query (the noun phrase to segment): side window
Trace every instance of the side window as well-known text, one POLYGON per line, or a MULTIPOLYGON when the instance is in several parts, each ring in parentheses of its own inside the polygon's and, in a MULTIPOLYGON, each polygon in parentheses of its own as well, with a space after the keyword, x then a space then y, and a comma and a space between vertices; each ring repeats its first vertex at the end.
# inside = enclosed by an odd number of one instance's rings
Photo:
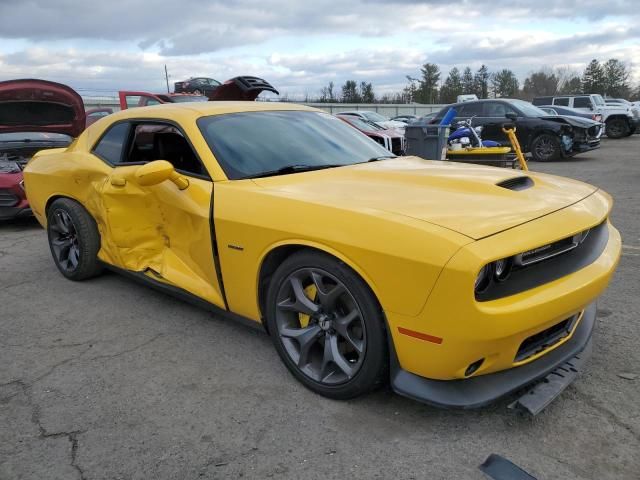
POLYGON ((483 117, 495 117, 504 118, 506 113, 507 113, 507 109, 505 105, 501 103, 495 102, 484 102, 484 110, 483 117))
POLYGON ((122 160, 122 164, 133 164, 146 163, 156 160, 168 160, 176 170, 189 174, 204 175, 205 172, 200 161, 195 154, 188 142, 179 129, 171 125, 156 123, 137 123, 134 128, 131 143, 126 154, 122 160))
POLYGON ((561 97, 563 98, 556 98, 553 100, 553 104, 555 105, 564 106, 569 106, 569 98, 565 97, 561 97))
POLYGON ((139 107, 141 103, 142 97, 137 95, 128 95, 125 97, 126 101, 127 108, 130 108, 139 107))
POLYGON ((590 108, 591 106, 591 101, 589 97, 575 97, 573 107, 576 108, 590 108))
POLYGON ((483 112, 482 103, 467 103, 469 104, 464 104, 457 108, 458 111, 457 116, 460 117, 465 117, 482 116, 482 110, 483 112))
POLYGON ((114 164, 121 162, 123 146, 127 141, 129 130, 129 123, 120 123, 113 126, 107 131, 94 148, 93 153, 108 162, 114 164))

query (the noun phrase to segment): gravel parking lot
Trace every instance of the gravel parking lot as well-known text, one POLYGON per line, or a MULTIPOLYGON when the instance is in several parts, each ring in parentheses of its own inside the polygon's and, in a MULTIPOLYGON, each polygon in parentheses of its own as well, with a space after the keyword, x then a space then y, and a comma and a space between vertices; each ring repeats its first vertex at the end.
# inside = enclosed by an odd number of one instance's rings
POLYGON ((484 479, 477 466, 491 453, 501 453, 539 479, 638 479, 640 469, 640 135, 621 140, 604 140, 600 150, 552 164, 531 163, 531 169, 577 178, 598 185, 613 195, 616 201, 613 220, 622 233, 625 246, 619 270, 601 301, 593 355, 584 374, 537 418, 522 416, 507 409, 508 400, 475 411, 442 411, 383 391, 349 402, 330 401, 311 393, 294 380, 277 356, 266 335, 226 320, 111 273, 81 284, 64 280, 51 260, 44 231, 33 221, 0 223, 0 479, 50 479, 347 478, 484 479))

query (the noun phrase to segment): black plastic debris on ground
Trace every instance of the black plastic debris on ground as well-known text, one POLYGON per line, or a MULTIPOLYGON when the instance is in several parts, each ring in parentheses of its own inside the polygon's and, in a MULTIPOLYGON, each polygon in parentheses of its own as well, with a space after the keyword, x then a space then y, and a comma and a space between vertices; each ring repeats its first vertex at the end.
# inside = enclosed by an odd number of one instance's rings
POLYGON ((479 468, 484 473, 491 478, 495 480, 536 480, 536 478, 527 473, 527 472, 502 456, 495 454, 491 454, 479 468))

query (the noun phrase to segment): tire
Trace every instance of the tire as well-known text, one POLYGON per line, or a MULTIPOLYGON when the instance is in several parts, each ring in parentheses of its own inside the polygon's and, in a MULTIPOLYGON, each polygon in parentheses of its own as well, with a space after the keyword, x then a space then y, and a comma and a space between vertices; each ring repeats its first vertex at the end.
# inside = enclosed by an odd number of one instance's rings
POLYGON ((553 161, 559 159, 561 155, 560 142, 557 136, 551 134, 543 133, 534 138, 530 148, 533 160, 543 162, 553 161))
POLYGON ((613 139, 617 139, 625 137, 629 135, 630 128, 628 123, 625 119, 619 118, 614 118, 606 122, 605 132, 608 137, 613 139))
POLYGON ((273 343, 280 357, 292 374, 307 388, 326 397, 342 400, 362 395, 383 384, 388 374, 388 352, 384 317, 376 298, 363 280, 345 264, 330 256, 319 252, 307 250, 298 252, 287 258, 274 273, 268 288, 266 304, 266 319, 273 343))
POLYGON ((98 259, 97 255, 100 248, 100 236, 94 219, 80 204, 70 199, 62 198, 54 201, 49 208, 47 216, 47 232, 50 249, 56 266, 63 276, 71 280, 78 281, 88 279, 101 273, 102 265, 98 259))

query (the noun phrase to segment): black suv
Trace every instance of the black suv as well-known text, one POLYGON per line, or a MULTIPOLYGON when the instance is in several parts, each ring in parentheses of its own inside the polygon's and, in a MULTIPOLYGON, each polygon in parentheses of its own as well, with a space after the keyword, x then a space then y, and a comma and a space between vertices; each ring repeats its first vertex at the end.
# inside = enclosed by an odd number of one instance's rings
POLYGON ((455 127, 456 123, 471 118, 473 126, 483 126, 482 138, 499 142, 509 146, 509 140, 502 130, 504 123, 514 123, 516 127, 516 135, 524 153, 530 152, 533 160, 540 161, 551 161, 600 147, 601 123, 584 118, 559 116, 551 116, 542 110, 525 101, 516 99, 487 99, 454 104, 444 107, 430 123, 438 124, 450 108, 455 107, 457 114, 451 125, 455 127))

